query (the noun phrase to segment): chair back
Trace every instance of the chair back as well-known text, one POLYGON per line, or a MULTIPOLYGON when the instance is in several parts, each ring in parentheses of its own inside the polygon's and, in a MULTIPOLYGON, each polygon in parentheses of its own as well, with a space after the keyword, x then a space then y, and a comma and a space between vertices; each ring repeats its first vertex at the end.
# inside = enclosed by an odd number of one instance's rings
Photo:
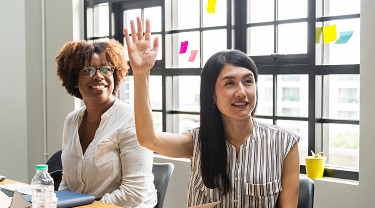
POLYGON ((171 176, 174 169, 174 165, 171 163, 154 163, 153 165, 153 169, 152 171, 154 175, 154 184, 157 191, 157 196, 158 202, 155 208, 162 208, 163 206, 164 200, 168 186, 170 179, 171 176))
POLYGON ((48 166, 48 171, 54 181, 54 190, 57 191, 60 184, 62 178, 62 174, 63 170, 62 167, 61 156, 62 150, 59 150, 50 157, 46 163, 48 166))
POLYGON ((313 208, 314 198, 314 182, 312 179, 308 178, 300 178, 299 185, 298 207, 299 208, 313 208))

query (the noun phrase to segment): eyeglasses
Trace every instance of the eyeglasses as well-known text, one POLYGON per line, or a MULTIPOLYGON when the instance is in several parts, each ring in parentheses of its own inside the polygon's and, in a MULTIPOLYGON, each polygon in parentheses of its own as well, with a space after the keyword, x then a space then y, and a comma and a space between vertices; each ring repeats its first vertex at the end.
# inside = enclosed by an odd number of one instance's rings
POLYGON ((108 77, 112 75, 115 69, 115 67, 110 65, 105 65, 107 66, 102 66, 99 68, 94 67, 92 66, 86 67, 81 70, 82 74, 87 77, 93 77, 98 69, 102 75, 108 77))

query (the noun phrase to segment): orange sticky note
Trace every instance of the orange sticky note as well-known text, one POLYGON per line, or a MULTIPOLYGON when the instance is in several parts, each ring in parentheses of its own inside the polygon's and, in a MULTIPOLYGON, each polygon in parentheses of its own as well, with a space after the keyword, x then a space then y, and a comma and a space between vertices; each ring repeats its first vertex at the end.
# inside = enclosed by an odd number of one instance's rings
POLYGON ((185 41, 181 42, 181 44, 179 54, 182 54, 186 52, 187 50, 188 45, 188 41, 185 41))
POLYGON ((324 26, 323 29, 323 36, 324 44, 329 43, 333 41, 336 41, 337 39, 336 28, 336 24, 333 25, 328 26, 324 26))
POLYGON ((208 0, 207 11, 207 13, 215 13, 216 7, 216 0, 208 0))
POLYGON ((191 50, 190 56, 188 60, 188 62, 194 62, 197 54, 198 50, 191 50))

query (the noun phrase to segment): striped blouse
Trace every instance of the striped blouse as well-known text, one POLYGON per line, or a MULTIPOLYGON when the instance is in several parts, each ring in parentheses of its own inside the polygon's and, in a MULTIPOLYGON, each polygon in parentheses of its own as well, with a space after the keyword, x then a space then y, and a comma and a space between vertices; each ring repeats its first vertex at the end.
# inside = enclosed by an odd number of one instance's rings
POLYGON ((228 194, 221 196, 218 189, 211 189, 206 187, 203 182, 200 170, 200 145, 198 141, 199 127, 188 131, 192 134, 194 142, 194 152, 191 161, 190 179, 188 186, 188 207, 219 201, 221 202, 215 208, 242 208, 247 207, 256 208, 275 207, 281 187, 281 177, 284 159, 292 148, 299 140, 299 136, 281 128, 270 124, 260 123, 253 119, 254 123, 254 130, 247 141, 241 145, 238 156, 236 156, 236 148, 227 141, 228 165, 230 172, 230 179, 231 189, 228 194))

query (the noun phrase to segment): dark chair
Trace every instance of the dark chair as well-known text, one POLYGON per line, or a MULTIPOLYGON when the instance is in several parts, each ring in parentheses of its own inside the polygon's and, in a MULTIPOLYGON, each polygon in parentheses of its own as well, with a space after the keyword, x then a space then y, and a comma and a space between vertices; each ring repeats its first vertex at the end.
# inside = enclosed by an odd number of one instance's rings
POLYGON ((54 187, 55 191, 57 191, 60 184, 62 178, 62 174, 63 170, 62 167, 61 156, 62 150, 60 150, 58 151, 50 157, 46 163, 48 166, 48 171, 54 181, 54 187))
POLYGON ((154 175, 154 184, 157 191, 157 196, 158 202, 155 208, 162 208, 163 206, 164 200, 168 186, 170 179, 171 176, 174 169, 174 165, 171 163, 154 163, 153 165, 153 169, 152 171, 154 175))
POLYGON ((313 208, 314 198, 314 182, 312 179, 308 178, 300 178, 299 185, 298 207, 299 208, 313 208))

